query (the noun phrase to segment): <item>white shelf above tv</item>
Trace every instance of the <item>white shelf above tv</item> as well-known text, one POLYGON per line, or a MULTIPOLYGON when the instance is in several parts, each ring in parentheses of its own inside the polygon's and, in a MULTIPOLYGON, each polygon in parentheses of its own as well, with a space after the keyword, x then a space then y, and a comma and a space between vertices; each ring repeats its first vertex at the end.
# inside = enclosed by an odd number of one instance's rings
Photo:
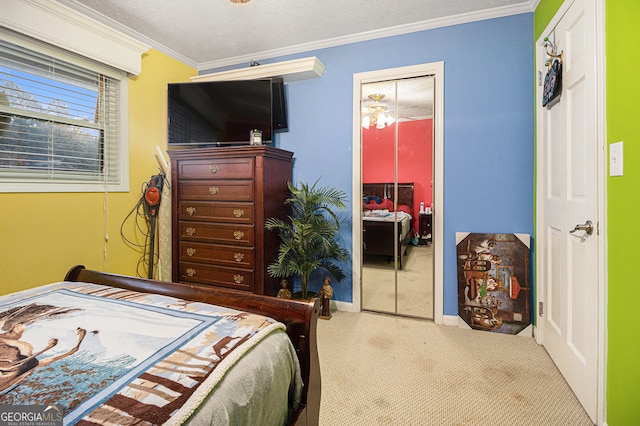
POLYGON ((195 82, 235 80, 249 80, 253 79, 278 77, 282 78, 284 82, 288 82, 321 77, 325 70, 326 66, 316 57, 305 58, 292 60, 275 63, 271 63, 244 68, 200 75, 190 78, 195 82))

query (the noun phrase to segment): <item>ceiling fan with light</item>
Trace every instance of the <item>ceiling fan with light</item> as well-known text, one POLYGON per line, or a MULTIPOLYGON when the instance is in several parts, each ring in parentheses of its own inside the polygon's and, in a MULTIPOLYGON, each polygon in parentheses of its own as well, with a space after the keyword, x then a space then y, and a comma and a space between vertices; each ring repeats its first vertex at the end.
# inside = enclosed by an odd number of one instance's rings
POLYGON ((385 96, 384 94, 371 94, 367 97, 375 102, 363 109, 362 126, 368 130, 371 126, 381 129, 391 125, 397 120, 390 114, 386 113, 388 107, 380 102, 385 96))

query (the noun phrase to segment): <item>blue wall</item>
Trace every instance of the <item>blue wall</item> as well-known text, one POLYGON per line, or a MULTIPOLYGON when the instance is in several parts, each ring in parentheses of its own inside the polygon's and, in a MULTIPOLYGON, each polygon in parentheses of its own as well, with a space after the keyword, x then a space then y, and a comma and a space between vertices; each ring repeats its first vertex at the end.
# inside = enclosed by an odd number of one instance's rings
MULTIPOLYGON (((346 192, 350 198, 348 207, 341 217, 343 225, 341 238, 346 247, 352 247, 351 225, 352 193, 352 130, 353 74, 383 69, 440 61, 444 61, 445 77, 444 146, 444 315, 457 315, 457 285, 455 233, 459 231, 532 234, 534 213, 534 89, 533 14, 528 13, 347 45, 259 61, 265 63, 311 56, 316 56, 328 67, 321 78, 286 84, 289 118, 289 131, 277 135, 275 145, 294 152, 294 181, 313 182, 322 175, 321 184, 334 186, 346 192)), ((346 265, 347 280, 334 284, 334 299, 352 302, 351 265, 346 265)), ((322 285, 319 276, 312 291, 322 285)), ((356 193, 356 205, 359 209, 360 196, 356 193)))

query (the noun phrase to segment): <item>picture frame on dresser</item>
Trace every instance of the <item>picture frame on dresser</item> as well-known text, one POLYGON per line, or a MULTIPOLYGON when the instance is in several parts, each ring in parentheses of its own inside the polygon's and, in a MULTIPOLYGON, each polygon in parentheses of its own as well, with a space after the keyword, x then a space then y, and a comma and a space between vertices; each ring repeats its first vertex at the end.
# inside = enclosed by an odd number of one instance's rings
POLYGON ((264 222, 269 217, 286 218, 285 200, 288 194, 287 184, 291 179, 293 153, 272 146, 260 145, 181 149, 168 151, 171 162, 172 204, 172 281, 176 282, 200 284, 271 296, 276 296, 280 288, 280 279, 268 276, 267 267, 277 256, 279 244, 278 236, 265 231, 264 222))

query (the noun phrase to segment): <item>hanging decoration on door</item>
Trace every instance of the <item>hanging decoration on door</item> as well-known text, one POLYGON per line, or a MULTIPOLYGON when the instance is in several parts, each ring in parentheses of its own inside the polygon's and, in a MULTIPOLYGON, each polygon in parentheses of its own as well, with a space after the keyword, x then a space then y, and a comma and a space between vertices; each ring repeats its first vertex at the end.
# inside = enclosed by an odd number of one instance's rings
POLYGON ((532 336, 530 308, 531 301, 530 280, 530 236, 526 234, 505 234, 465 233, 457 232, 456 237, 458 276, 459 327, 509 334, 514 334, 532 336))
POLYGON ((559 101, 562 90, 562 78, 563 52, 558 54, 556 46, 546 37, 543 44, 545 46, 547 55, 549 56, 546 63, 548 70, 544 80, 542 106, 549 108, 559 101))
POLYGON ((543 96, 542 107, 550 107, 559 101, 562 89, 562 62, 557 59, 554 59, 545 77, 543 91, 543 96))

